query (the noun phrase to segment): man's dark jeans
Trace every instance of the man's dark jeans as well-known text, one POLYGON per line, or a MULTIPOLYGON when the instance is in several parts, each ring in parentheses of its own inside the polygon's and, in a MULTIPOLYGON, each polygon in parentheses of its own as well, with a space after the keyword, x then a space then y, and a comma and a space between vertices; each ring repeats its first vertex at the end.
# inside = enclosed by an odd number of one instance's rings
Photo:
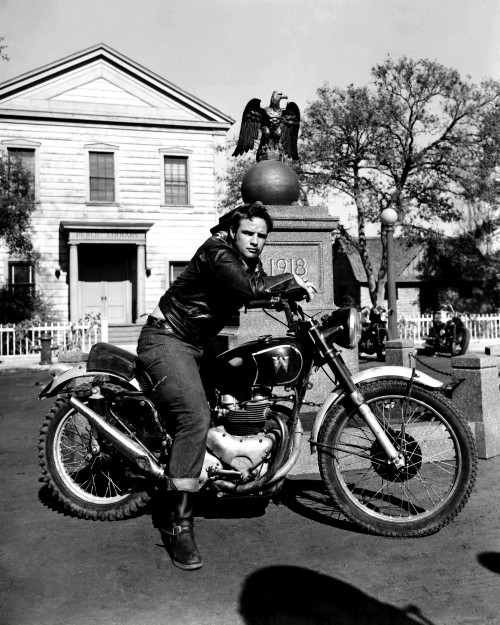
POLYGON ((199 478, 203 465, 207 437, 210 421, 210 412, 207 399, 200 376, 199 368, 203 350, 184 341, 175 335, 170 329, 144 326, 139 337, 137 354, 156 386, 152 399, 162 419, 173 438, 168 474, 175 488, 184 491, 199 491, 199 478))

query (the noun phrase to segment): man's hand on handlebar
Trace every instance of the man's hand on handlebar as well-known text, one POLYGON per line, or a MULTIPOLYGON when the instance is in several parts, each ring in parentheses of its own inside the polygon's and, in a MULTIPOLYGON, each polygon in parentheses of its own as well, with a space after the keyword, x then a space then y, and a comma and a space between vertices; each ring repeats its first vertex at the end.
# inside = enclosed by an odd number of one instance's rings
POLYGON ((314 296, 317 292, 317 288, 315 284, 294 274, 294 278, 297 284, 303 289, 307 292, 306 300, 311 302, 314 298, 314 296))

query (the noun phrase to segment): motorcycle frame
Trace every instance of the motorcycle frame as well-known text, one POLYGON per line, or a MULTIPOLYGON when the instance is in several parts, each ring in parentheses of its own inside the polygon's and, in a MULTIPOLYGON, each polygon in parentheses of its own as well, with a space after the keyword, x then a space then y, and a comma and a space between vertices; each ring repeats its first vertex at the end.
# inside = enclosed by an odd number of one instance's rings
MULTIPOLYGON (((314 350, 315 346, 333 373, 338 383, 322 404, 316 416, 309 441, 313 454, 320 443, 319 432, 330 407, 348 399, 363 418, 387 454, 389 461, 399 467, 404 460, 394 447, 373 413, 364 400, 358 388, 361 383, 387 378, 395 378, 409 381, 412 377, 415 382, 433 389, 442 388, 442 383, 425 374, 406 367, 388 366, 370 369, 351 375, 338 350, 324 341, 319 322, 312 320, 296 322, 288 304, 284 303, 283 308, 286 315, 289 328, 306 350, 314 350)), ((214 489, 237 494, 249 494, 264 490, 286 476, 293 467, 300 453, 303 431, 299 416, 299 412, 308 386, 308 381, 314 363, 312 358, 305 358, 310 362, 303 371, 294 387, 294 405, 292 410, 290 439, 286 451, 287 461, 271 475, 267 474, 254 481, 241 484, 220 480, 213 480, 214 489)), ((86 363, 81 363, 52 380, 39 395, 40 399, 61 393, 68 382, 76 378, 105 375, 120 382, 125 388, 135 392, 142 391, 139 382, 136 378, 129 379, 109 372, 88 371, 86 363)), ((102 435, 111 439, 115 436, 117 447, 137 463, 138 449, 126 445, 125 436, 122 441, 115 432, 110 433, 101 421, 101 417, 77 400, 71 402, 72 406, 90 420, 100 431, 102 435)), ((159 466, 154 466, 153 457, 143 458, 144 450, 141 451, 140 465, 154 475, 160 476, 159 466), (152 465, 153 470, 146 469, 145 464, 152 465)))

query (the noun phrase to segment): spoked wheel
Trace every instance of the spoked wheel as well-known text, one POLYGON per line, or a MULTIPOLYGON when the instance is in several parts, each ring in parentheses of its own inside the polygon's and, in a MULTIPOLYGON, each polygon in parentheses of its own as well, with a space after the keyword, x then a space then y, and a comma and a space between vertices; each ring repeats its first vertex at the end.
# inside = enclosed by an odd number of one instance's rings
POLYGON ((121 455, 103 441, 99 439, 99 449, 92 449, 92 431, 88 420, 72 408, 66 399, 58 399, 46 418, 41 430, 39 446, 40 465, 50 488, 58 499, 77 516, 91 519, 114 520, 129 517, 147 504, 150 498, 144 490, 144 479, 130 471, 121 455))
POLYGON ((400 380, 383 380, 363 385, 360 390, 393 444, 404 455, 405 464, 400 470, 387 462, 386 454, 365 422, 356 411, 348 411, 344 405, 336 405, 331 408, 319 433, 319 464, 321 474, 334 501, 348 518, 372 533, 389 536, 416 537, 434 533, 450 522, 464 506, 473 488, 477 470, 477 451, 471 431, 457 410, 439 393, 420 387, 413 386, 410 399, 407 398, 408 383, 400 380))

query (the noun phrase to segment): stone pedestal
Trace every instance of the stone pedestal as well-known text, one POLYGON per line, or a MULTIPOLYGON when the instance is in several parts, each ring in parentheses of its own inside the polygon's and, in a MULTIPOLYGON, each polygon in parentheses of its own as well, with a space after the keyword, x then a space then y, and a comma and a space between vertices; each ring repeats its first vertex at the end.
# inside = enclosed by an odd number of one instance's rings
MULTIPOLYGON (((330 216, 326 207, 296 206, 267 206, 274 222, 274 228, 268 239, 262 255, 263 268, 269 276, 284 273, 294 273, 315 283, 319 290, 312 302, 300 304, 308 315, 320 317, 324 314, 331 312, 334 307, 333 290, 332 233, 337 231, 338 219, 330 216)), ((287 328, 278 321, 285 321, 284 314, 269 311, 277 320, 273 319, 261 310, 257 309, 240 314, 240 323, 237 329, 224 329, 230 348, 265 334, 286 335, 287 328)), ((321 370, 310 378, 314 386, 305 397, 307 401, 322 402, 334 384, 321 370)), ((353 373, 358 371, 358 348, 354 350, 341 350, 347 365, 353 373)))
POLYGON ((395 366, 412 367, 412 358, 414 355, 414 343, 410 340, 401 340, 398 339, 394 340, 390 340, 386 342, 386 366, 395 366))
POLYGON ((480 458, 486 459, 500 454, 500 398, 498 368, 498 358, 493 356, 477 354, 471 354, 451 358, 453 388, 452 401, 456 408, 462 412, 474 432, 480 458))

